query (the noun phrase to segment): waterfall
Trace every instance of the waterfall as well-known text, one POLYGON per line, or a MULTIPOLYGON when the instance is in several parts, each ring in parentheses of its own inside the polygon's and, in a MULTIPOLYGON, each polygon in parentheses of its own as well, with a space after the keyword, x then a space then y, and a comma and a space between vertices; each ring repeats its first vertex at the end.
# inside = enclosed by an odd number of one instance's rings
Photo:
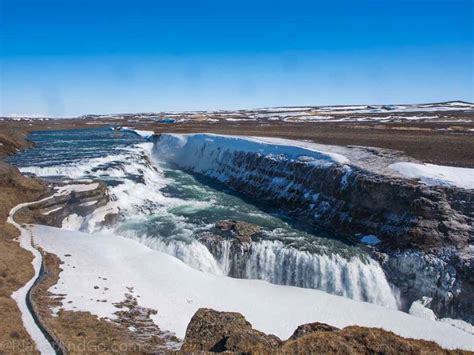
POLYGON ((124 236, 136 240, 152 249, 157 250, 175 257, 195 269, 214 274, 219 275, 225 274, 222 268, 217 261, 204 245, 194 240, 187 241, 175 240, 165 240, 154 237, 142 236, 138 236, 131 234, 124 234, 124 236))
POLYGON ((356 256, 347 259, 337 254, 315 254, 285 246, 281 241, 265 241, 253 242, 249 252, 239 252, 232 248, 232 242, 226 239, 222 244, 220 255, 215 255, 220 268, 224 274, 233 277, 264 280, 274 284, 285 285, 316 289, 353 299, 377 304, 396 309, 398 308, 398 300, 387 280, 381 267, 377 262, 367 257, 363 258, 356 256))
POLYGON ((269 283, 315 289, 360 301, 372 303, 398 310, 398 298, 388 282, 382 269, 378 263, 366 255, 355 255, 348 258, 335 253, 327 253, 319 254, 286 246, 283 242, 275 240, 260 240, 252 243, 250 248, 245 248, 236 247, 231 240, 223 239, 211 247, 191 238, 187 240, 171 239, 164 239, 135 233, 122 231, 122 235, 135 240, 151 248, 173 256, 196 269, 214 274, 240 278, 265 280, 269 283))

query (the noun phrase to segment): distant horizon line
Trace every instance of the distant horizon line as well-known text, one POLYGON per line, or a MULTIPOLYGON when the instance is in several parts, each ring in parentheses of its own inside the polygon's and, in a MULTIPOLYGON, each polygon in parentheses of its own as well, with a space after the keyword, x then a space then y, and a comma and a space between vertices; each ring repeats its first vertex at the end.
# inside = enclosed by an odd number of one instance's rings
POLYGON ((57 119, 66 118, 80 118, 86 116, 99 116, 122 115, 149 114, 183 113, 210 112, 241 111, 251 111, 268 109, 285 108, 291 109, 296 108, 307 108, 330 107, 366 106, 403 106, 430 105, 434 105, 454 103, 458 103, 474 105, 474 101, 472 102, 464 100, 448 100, 446 101, 427 102, 405 103, 379 103, 375 104, 373 103, 369 104, 365 103, 341 104, 295 105, 273 106, 264 106, 251 108, 223 109, 172 110, 158 111, 146 111, 124 112, 94 113, 88 113, 73 115, 55 115, 33 114, 20 114, 16 113, 6 114, 0 114, 0 117, 5 118, 53 118, 57 119))

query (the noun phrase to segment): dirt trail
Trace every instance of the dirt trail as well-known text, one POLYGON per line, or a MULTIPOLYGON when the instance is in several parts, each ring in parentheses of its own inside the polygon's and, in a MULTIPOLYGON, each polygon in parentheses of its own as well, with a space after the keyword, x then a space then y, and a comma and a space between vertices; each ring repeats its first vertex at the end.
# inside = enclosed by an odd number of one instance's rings
POLYGON ((14 218, 16 213, 21 209, 30 205, 43 202, 54 198, 57 194, 50 196, 37 201, 22 203, 14 207, 10 212, 7 221, 20 231, 19 241, 22 248, 30 251, 33 255, 32 263, 34 271, 33 277, 24 285, 13 293, 12 297, 16 302, 21 312, 23 324, 31 337, 34 341, 38 350, 43 354, 55 354, 59 346, 47 332, 45 328, 38 322, 38 318, 34 312, 34 307, 29 307, 28 302, 31 289, 40 277, 42 262, 42 254, 32 245, 33 237, 30 231, 16 222, 14 218))
POLYGON ((23 325, 20 311, 15 301, 11 298, 11 294, 22 286, 33 277, 34 273, 32 265, 33 255, 19 245, 17 239, 20 233, 14 226, 6 222, 11 209, 22 202, 37 200, 42 198, 47 189, 40 181, 23 177, 17 169, 0 161, 0 289, 0 353, 24 352, 36 353, 36 346, 23 325))

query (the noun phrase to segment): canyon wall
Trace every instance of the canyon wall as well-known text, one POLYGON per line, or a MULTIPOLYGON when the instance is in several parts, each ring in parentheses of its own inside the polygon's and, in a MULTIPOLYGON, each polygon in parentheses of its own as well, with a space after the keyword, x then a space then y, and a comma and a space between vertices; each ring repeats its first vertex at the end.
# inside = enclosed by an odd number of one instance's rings
POLYGON ((311 225, 322 227, 347 238, 348 242, 357 242, 365 235, 375 236, 381 242, 370 247, 372 254, 379 260, 391 282, 401 289, 406 309, 414 301, 424 296, 433 298, 431 306, 438 316, 474 320, 474 309, 471 299, 474 281, 472 277, 473 254, 469 247, 474 235, 474 191, 450 187, 428 186, 415 181, 365 170, 337 155, 291 147, 279 147, 240 140, 235 137, 203 135, 162 135, 154 139, 154 156, 193 173, 216 179, 242 194, 282 209, 292 216, 311 225))

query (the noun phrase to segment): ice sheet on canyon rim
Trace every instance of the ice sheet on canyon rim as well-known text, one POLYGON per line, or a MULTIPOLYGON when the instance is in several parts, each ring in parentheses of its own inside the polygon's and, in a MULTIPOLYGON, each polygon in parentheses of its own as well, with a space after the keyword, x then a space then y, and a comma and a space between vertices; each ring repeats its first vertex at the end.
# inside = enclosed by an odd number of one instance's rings
POLYGON ((432 340, 447 348, 461 348, 474 350, 474 336, 442 322, 421 319, 402 312, 367 303, 355 301, 316 290, 274 285, 258 280, 235 279, 194 270, 174 257, 151 249, 135 241, 114 235, 88 234, 35 225, 31 227, 35 242, 44 249, 57 255, 64 261, 59 282, 50 289, 55 294, 66 294, 62 308, 77 311, 88 311, 100 317, 112 317, 116 309, 112 304, 123 300, 128 287, 132 287, 140 305, 157 309, 159 313, 152 318, 162 329, 175 332, 179 337, 183 337, 188 323, 195 311, 203 306, 223 311, 234 311, 242 313, 256 329, 279 336, 285 340, 299 324, 317 321, 340 327, 356 324, 373 327, 381 327, 406 337, 432 340))
MULTIPOLYGON (((326 146, 291 140, 271 138, 221 135, 206 133, 200 134, 162 134, 160 140, 160 146, 169 150, 163 152, 165 156, 186 151, 180 158, 187 158, 186 160, 192 160, 196 156, 191 154, 207 145, 211 145, 217 149, 239 152, 253 152, 265 155, 282 155, 289 159, 296 159, 300 157, 307 157, 319 161, 324 161, 330 163, 335 163, 344 164, 350 162, 345 155, 330 149, 330 146, 326 146)), ((183 162, 181 164, 185 165, 187 163, 183 162)))
POLYGON ((208 152, 216 151, 255 152, 265 155, 281 155, 288 159, 309 158, 314 159, 315 163, 327 163, 344 164, 356 167, 379 174, 412 179, 418 179, 426 185, 436 185, 453 186, 470 189, 474 189, 474 169, 420 163, 416 161, 399 161, 409 159, 400 154, 387 155, 382 158, 373 152, 374 148, 360 147, 350 147, 327 145, 303 141, 278 138, 261 137, 228 136, 203 133, 205 134, 162 134, 158 143, 155 147, 164 159, 174 161, 180 166, 199 172, 203 172, 210 167, 211 161, 208 153, 206 157, 200 157, 202 161, 197 161, 198 153, 206 148, 208 152))
POLYGON ((443 166, 431 164, 421 164, 406 162, 399 162, 391 165, 388 167, 408 178, 414 178, 419 179, 424 183, 428 185, 440 185, 455 186, 468 189, 474 189, 474 169, 470 168, 464 168, 447 166, 443 166))

